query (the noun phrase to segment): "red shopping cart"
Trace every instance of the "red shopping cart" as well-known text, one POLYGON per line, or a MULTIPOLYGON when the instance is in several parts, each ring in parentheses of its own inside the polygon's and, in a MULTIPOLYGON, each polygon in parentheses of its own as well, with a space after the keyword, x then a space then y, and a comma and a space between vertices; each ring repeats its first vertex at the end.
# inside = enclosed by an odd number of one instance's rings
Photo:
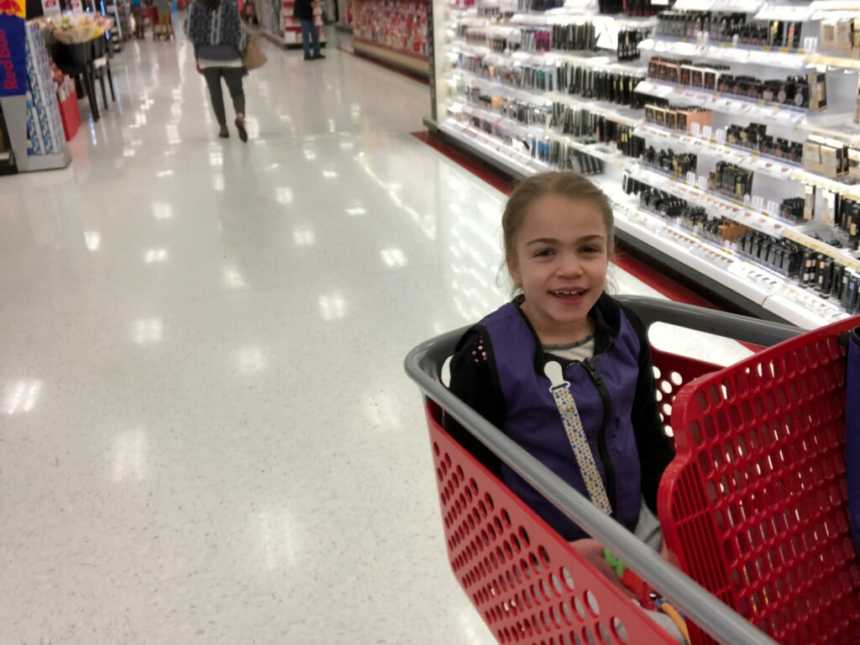
POLYGON ((800 336, 795 328, 675 303, 641 298, 622 298, 648 326, 660 321, 769 347, 740 364, 725 369, 653 349, 662 417, 676 438, 678 455, 661 482, 660 512, 668 546, 678 555, 686 575, 670 565, 449 392, 440 382, 440 372, 462 332, 454 332, 420 345, 407 356, 406 370, 424 394, 448 553, 453 572, 499 642, 571 645, 606 643, 672 643, 676 642, 443 430, 443 416, 450 414, 578 525, 618 555, 688 616, 693 643, 773 643, 772 637, 784 642, 860 642, 860 576, 848 536, 844 486, 840 490, 840 424, 842 420, 839 335, 859 320, 800 336), (774 421, 789 418, 789 429, 765 436, 774 421), (816 438, 815 421, 827 422, 826 433, 816 438))

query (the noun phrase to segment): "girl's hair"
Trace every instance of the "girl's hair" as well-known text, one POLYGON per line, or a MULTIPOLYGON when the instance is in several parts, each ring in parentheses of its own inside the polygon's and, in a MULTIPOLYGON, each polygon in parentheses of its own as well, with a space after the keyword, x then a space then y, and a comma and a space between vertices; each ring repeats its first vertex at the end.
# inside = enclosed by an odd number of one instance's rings
POLYGON ((202 5, 208 10, 211 11, 217 10, 221 3, 221 0, 200 0, 202 5))
POLYGON ((522 226, 527 212, 533 203, 542 197, 549 195, 563 196, 576 201, 590 201, 599 209, 607 229, 607 249, 610 256, 614 253, 614 217, 609 201, 604 193, 589 180, 575 172, 546 172, 529 177, 517 184, 506 205, 502 220, 506 264, 510 265, 516 254, 515 248, 516 236, 522 226))

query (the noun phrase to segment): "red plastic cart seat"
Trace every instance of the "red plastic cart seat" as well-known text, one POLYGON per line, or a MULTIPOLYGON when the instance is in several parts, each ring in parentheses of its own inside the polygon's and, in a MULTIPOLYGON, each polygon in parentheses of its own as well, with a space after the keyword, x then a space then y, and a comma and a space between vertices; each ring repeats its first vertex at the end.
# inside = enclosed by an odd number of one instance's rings
POLYGON ((661 629, 539 517, 443 429, 441 408, 428 401, 427 412, 449 558, 454 574, 490 629, 500 643, 530 643, 548 645, 588 645, 622 643, 676 644, 675 640, 661 629))
MULTIPOLYGON (((844 396, 860 396, 860 392, 844 392, 845 351, 838 336, 860 324, 859 317, 783 342, 735 365, 708 375, 681 390, 674 404, 672 417, 678 455, 662 479, 660 494, 660 518, 668 546, 679 557, 681 569, 780 643, 814 644, 860 643, 860 566, 849 536, 844 458, 844 396)), ((715 642, 692 625, 694 644, 715 642)))

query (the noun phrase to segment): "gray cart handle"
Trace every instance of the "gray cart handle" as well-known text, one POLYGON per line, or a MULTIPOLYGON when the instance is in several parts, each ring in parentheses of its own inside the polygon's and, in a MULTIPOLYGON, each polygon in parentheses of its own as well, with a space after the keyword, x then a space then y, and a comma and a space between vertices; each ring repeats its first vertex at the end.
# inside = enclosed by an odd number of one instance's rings
MULTIPOLYGON (((728 645, 775 645, 773 640, 678 569, 672 566, 620 524, 600 511, 586 498, 543 465, 528 452, 487 421, 443 386, 439 377, 442 365, 452 353, 464 330, 460 329, 421 344, 410 352, 405 361, 406 372, 428 398, 434 401, 571 520, 632 566, 640 576, 715 639, 728 645)), ((648 328, 657 321, 769 347, 803 332, 798 328, 694 306, 641 297, 618 297, 619 301, 633 310, 648 328)))

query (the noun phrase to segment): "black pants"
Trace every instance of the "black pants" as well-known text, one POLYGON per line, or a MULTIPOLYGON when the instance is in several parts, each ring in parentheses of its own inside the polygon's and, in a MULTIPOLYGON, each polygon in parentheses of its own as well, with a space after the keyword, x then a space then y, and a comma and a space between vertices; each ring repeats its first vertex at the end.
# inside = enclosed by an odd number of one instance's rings
POLYGON ((320 46, 318 30, 313 19, 300 19, 304 54, 305 58, 320 57, 320 46))
POLYGON ((226 117, 224 101, 221 84, 221 78, 223 77, 230 93, 235 111, 237 115, 245 113, 245 98, 243 90, 242 81, 244 70, 239 67, 210 67, 202 70, 204 76, 207 83, 214 111, 219 124, 222 128, 226 126, 226 117))

